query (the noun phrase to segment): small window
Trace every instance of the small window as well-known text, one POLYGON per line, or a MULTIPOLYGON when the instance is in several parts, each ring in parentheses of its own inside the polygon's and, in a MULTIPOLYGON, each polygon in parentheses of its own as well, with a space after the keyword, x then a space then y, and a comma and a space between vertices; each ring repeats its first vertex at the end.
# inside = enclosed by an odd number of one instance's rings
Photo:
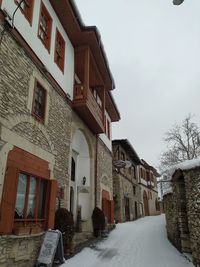
POLYGON ((109 140, 110 138, 110 123, 108 119, 107 121, 107 125, 106 130, 107 128, 107 133, 106 133, 109 140))
POLYGON ((133 194, 136 195, 136 188, 137 187, 133 186, 133 194))
POLYGON ((15 211, 15 224, 22 222, 26 222, 39 223, 44 226, 45 220, 45 207, 46 199, 47 185, 47 181, 41 178, 40 178, 22 173, 19 173, 18 180, 17 194, 16 198, 15 211))
POLYGON ((45 115, 46 97, 46 91, 36 80, 35 89, 33 103, 33 114, 39 121, 43 121, 44 123, 45 115))
POLYGON ((76 164, 74 159, 72 156, 71 163, 71 181, 75 181, 76 171, 76 164))
POLYGON ((31 25, 32 21, 33 11, 34 0, 24 0, 23 2, 20 0, 15 0, 15 2, 18 6, 20 3, 20 7, 19 7, 21 11, 29 22, 31 25))
POLYGON ((63 38, 57 28, 56 33, 55 49, 55 53, 54 60, 55 62, 62 71, 64 72, 64 67, 65 51, 65 42, 63 38))
POLYGON ((38 36, 44 45, 47 49, 49 51, 50 51, 51 35, 52 23, 52 19, 43 3, 41 3, 41 9, 39 23, 38 36))

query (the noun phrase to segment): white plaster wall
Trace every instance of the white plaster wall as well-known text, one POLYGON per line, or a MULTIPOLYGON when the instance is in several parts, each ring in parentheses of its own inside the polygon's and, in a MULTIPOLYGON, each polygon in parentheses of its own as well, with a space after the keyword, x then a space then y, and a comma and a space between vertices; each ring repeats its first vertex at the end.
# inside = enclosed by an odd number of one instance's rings
POLYGON ((112 123, 110 118, 107 112, 105 110, 105 115, 108 120, 109 120, 110 124, 110 139, 105 135, 107 134, 100 134, 99 136, 100 138, 111 152, 112 150, 112 123))
POLYGON ((77 199, 75 201, 75 205, 76 205, 75 209, 77 209, 77 205, 80 205, 82 208, 81 212, 83 221, 84 220, 88 220, 91 216, 91 212, 92 208, 91 203, 91 192, 90 171, 90 161, 89 148, 85 137, 83 133, 79 130, 77 130, 74 137, 73 136, 72 146, 73 152, 74 150, 77 154, 76 161, 76 168, 77 172, 76 173, 75 190, 77 199), (86 183, 84 186, 82 182, 84 176, 86 177, 86 183), (83 190, 81 191, 77 190, 77 188, 80 188, 80 186, 83 190), (86 189, 84 192, 84 187, 86 189))
MULTIPOLYGON (((15 14, 14 21, 14 25, 23 37, 28 44, 36 54, 54 78, 66 93, 70 94, 71 100, 73 97, 74 70, 74 49, 56 14, 48 0, 43 0, 44 4, 52 18, 52 28, 51 41, 50 52, 46 49, 41 41, 38 37, 38 27, 40 11, 41 0, 35 0, 34 3, 32 26, 29 23, 20 10, 19 8, 15 14), (66 43, 65 52, 65 64, 64 73, 61 71, 54 61, 55 39, 56 29, 57 27, 66 43)), ((2 9, 6 9, 11 16, 15 10, 17 6, 13 0, 2 0, 2 9)))

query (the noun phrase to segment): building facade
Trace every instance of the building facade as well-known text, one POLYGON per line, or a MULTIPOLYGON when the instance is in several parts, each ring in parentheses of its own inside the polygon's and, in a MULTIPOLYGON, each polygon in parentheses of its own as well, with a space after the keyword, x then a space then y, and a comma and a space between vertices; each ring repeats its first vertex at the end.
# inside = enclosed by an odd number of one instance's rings
POLYGON ((113 168, 113 192, 115 204, 115 220, 118 222, 122 222, 136 219, 141 217, 140 208, 141 203, 140 196, 140 190, 138 185, 137 166, 138 164, 142 164, 137 154, 127 139, 122 139, 120 140, 112 140, 114 165, 113 168), (130 166, 126 167, 122 166, 117 167, 117 163, 122 164, 127 161, 130 166))
POLYGON ((113 205, 111 123, 120 119, 119 113, 113 99, 111 91, 114 87, 114 82, 107 61, 98 30, 94 27, 87 27, 83 25, 75 3, 71 0, 66 1, 46 0, 14 1, 0 0, 0 144, 0 245, 1 253, 0 266, 33 266, 38 253, 44 231, 54 226, 54 220, 55 210, 60 206, 72 211, 76 223, 77 209, 81 209, 82 230, 88 232, 92 232, 91 215, 95 205, 103 209, 108 218, 109 223, 113 223, 113 205))
POLYGON ((140 211, 143 215, 144 216, 158 215, 160 212, 159 202, 158 199, 157 178, 159 175, 154 167, 150 166, 147 162, 142 159, 141 161, 142 163, 138 168, 139 183, 141 196, 141 200, 142 204, 140 207, 140 211))

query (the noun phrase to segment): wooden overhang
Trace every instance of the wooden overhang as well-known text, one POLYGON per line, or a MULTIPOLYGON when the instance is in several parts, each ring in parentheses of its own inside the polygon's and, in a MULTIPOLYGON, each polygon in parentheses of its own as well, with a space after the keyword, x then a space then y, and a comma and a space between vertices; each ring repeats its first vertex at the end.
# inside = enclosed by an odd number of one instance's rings
POLYGON ((160 177, 161 176, 154 167, 150 165, 143 159, 141 159, 142 164, 144 167, 146 169, 153 172, 153 173, 156 177, 160 177))
POLYGON ((109 91, 114 89, 115 85, 114 80, 111 73, 106 55, 101 38, 100 34, 96 26, 85 26, 82 20, 78 10, 74 1, 72 0, 50 0, 50 2, 57 15, 71 42, 75 49, 81 46, 89 46, 90 49, 95 61, 98 66, 98 69, 103 80, 106 92, 106 98, 105 100, 106 104, 106 108, 110 117, 111 117, 111 121, 120 121, 120 116, 119 112, 110 92, 109 91))
POLYGON ((112 145, 120 145, 126 152, 130 157, 134 163, 135 162, 137 165, 141 165, 142 163, 139 157, 129 141, 126 139, 117 139, 112 141, 112 145))

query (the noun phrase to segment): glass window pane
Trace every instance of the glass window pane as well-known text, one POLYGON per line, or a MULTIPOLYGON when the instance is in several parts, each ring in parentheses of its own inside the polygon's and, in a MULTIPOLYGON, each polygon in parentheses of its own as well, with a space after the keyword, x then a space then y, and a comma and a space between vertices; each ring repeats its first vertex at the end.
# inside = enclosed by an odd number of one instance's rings
POLYGON ((47 185, 47 182, 43 180, 41 180, 40 185, 40 193, 39 198, 38 213, 38 219, 44 219, 45 217, 45 205, 47 185))
POLYGON ((31 175, 30 180, 29 192, 28 199, 28 203, 27 214, 27 218, 34 218, 35 216, 35 210, 36 194, 36 178, 32 176, 31 175))
POLYGON ((16 219, 20 219, 24 218, 24 213, 23 215, 24 210, 25 198, 26 194, 27 180, 27 175, 20 173, 19 176, 18 183, 17 194, 15 210, 15 217, 16 219))

